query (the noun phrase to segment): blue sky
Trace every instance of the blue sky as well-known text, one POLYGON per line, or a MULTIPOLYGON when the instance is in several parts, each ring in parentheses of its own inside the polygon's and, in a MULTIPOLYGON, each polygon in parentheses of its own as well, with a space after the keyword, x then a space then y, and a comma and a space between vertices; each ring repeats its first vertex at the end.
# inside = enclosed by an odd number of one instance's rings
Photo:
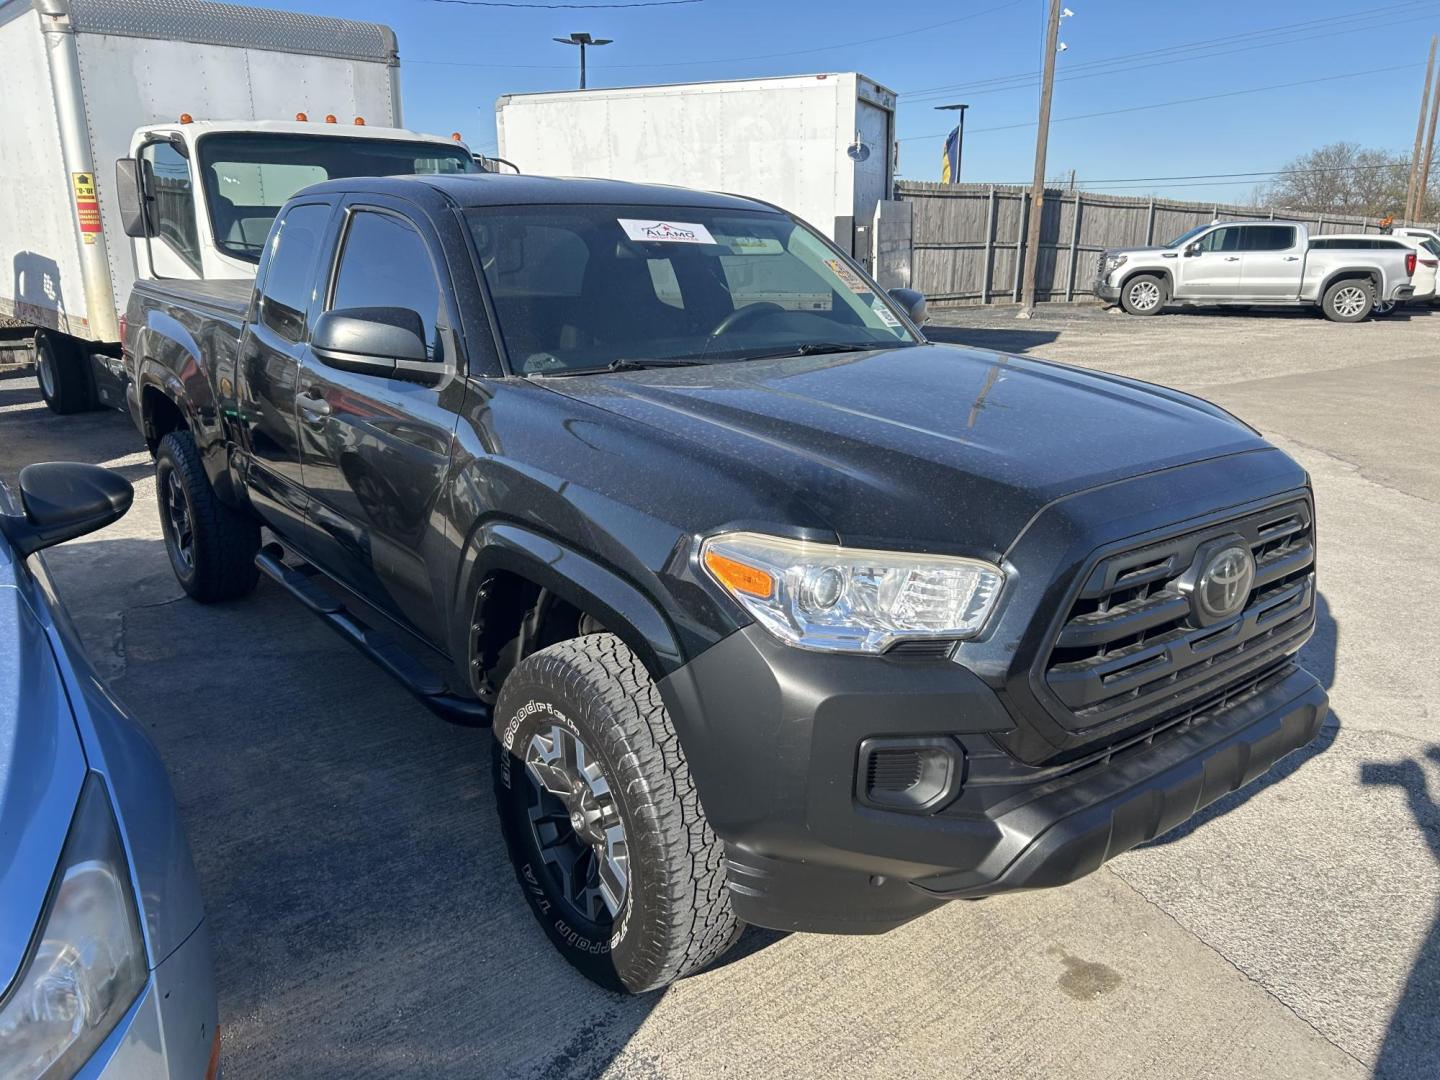
MULTIPOLYGON (((938 179, 943 134, 952 122, 932 107, 950 100, 969 102, 963 178, 978 181, 1029 181, 1039 81, 1024 78, 1040 68, 1045 0, 911 0, 903 5, 861 0, 712 0, 634 10, 539 10, 477 7, 423 0, 281 0, 272 6, 386 22, 399 34, 406 126, 445 133, 459 129, 475 149, 494 151, 494 101, 503 93, 571 88, 576 84, 577 51, 550 40, 577 30, 616 41, 589 54, 592 87, 857 70, 899 92, 900 173, 908 179, 938 179)), ((1063 19, 1049 162, 1052 177, 1074 169, 1081 180, 1206 175, 1276 169, 1298 153, 1340 138, 1409 154, 1430 33, 1440 31, 1440 0, 1377 0, 1367 8, 1335 0, 1257 3, 1253 0, 1067 0, 1075 16, 1063 19), (1277 89, 1099 117, 1061 118, 1267 87, 1277 89)), ((1208 180, 1136 185, 1179 198, 1243 200, 1253 182, 1208 180)))

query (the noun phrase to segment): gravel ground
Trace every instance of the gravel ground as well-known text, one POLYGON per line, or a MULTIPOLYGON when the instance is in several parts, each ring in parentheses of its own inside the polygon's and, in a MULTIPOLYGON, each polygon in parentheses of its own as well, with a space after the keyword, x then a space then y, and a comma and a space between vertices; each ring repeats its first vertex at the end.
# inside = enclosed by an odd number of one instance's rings
POLYGON ((50 555, 62 592, 102 669, 161 746, 189 825, 215 938, 228 1076, 991 1077, 1440 1077, 1440 740, 1428 706, 1440 689, 1436 566, 1440 319, 1423 313, 1346 327, 1305 315, 1174 314, 1141 321, 1077 306, 1017 322, 1011 309, 937 311, 932 337, 1109 370, 1203 394, 1242 416, 1299 458, 1315 477, 1322 548, 1322 626, 1303 659, 1330 687, 1335 717, 1320 741, 1191 824, 1066 889, 949 906, 880 939, 749 933, 729 962, 660 994, 624 1000, 584 984, 552 951, 522 904, 499 839, 487 780, 488 735, 444 726, 272 587, 241 603, 204 609, 181 598, 162 550, 148 461, 124 418, 102 413, 64 419, 47 414, 30 379, 0 380, 0 475, 9 480, 26 461, 65 457, 108 463, 137 482, 137 505, 119 525, 50 555))

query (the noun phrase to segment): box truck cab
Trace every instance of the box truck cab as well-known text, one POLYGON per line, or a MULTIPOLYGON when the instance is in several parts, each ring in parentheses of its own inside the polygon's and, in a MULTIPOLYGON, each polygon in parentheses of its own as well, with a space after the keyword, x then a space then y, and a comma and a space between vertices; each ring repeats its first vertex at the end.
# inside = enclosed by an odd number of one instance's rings
POLYGON ((462 142, 403 131, 395 33, 380 24, 192 0, 0 0, 0 57, 4 57, 0 118, 0 342, 31 346, 45 400, 56 411, 73 412, 99 405, 123 406, 118 321, 136 276, 201 280, 252 277, 268 220, 290 194, 314 180, 382 173, 472 171, 479 168, 462 142))

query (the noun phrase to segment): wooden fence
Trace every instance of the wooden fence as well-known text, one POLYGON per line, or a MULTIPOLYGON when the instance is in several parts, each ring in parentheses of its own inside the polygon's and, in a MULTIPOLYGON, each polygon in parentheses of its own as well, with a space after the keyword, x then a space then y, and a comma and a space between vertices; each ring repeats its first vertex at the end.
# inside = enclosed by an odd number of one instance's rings
MULTIPOLYGON (((950 185, 902 180, 896 184, 896 198, 910 204, 911 285, 937 303, 1019 302, 1031 201, 1027 188, 972 184, 950 185)), ((1108 248, 1164 243, 1193 227, 1214 220, 1284 220, 1305 223, 1313 233, 1380 232, 1373 219, 1330 215, 1311 215, 1276 209, 1048 189, 1044 200, 1036 290, 1038 301, 1072 301, 1091 296, 1098 253, 1108 248)))

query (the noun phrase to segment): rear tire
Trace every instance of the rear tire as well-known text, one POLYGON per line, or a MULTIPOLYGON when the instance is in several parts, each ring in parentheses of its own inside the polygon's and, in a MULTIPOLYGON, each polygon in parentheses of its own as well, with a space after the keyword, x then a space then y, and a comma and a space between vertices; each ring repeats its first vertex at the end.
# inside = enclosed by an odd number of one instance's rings
POLYGON ((240 598, 255 589, 259 572, 254 560, 260 546, 260 530, 257 522, 221 502, 205 474, 199 451, 191 434, 184 430, 168 433, 159 444, 156 463, 157 495, 166 549, 178 581, 190 597, 205 604, 240 598))
POLYGON ((729 904, 723 846, 708 825, 676 734, 656 686, 637 657, 614 634, 602 633, 561 642, 524 658, 503 683, 495 714, 495 789, 500 820, 521 889, 542 927, 566 960, 593 981, 613 990, 637 993, 661 988, 712 963, 734 943, 741 929, 729 904))
POLYGON ((1361 279, 1345 279, 1334 283, 1327 288, 1322 301, 1322 309, 1326 317, 1332 321, 1350 323, 1360 322, 1370 315, 1375 306, 1375 296, 1373 286, 1369 281, 1361 279))
POLYGON ((1165 280, 1157 275, 1139 274, 1126 282, 1121 293, 1121 305, 1128 314, 1138 316, 1151 316, 1161 313, 1168 298, 1168 289, 1165 280))
POLYGON ((88 358, 72 339, 42 330, 36 333, 33 346, 37 377, 43 399, 48 407, 57 414, 66 415, 87 411, 95 407, 89 374, 85 366, 88 358))

